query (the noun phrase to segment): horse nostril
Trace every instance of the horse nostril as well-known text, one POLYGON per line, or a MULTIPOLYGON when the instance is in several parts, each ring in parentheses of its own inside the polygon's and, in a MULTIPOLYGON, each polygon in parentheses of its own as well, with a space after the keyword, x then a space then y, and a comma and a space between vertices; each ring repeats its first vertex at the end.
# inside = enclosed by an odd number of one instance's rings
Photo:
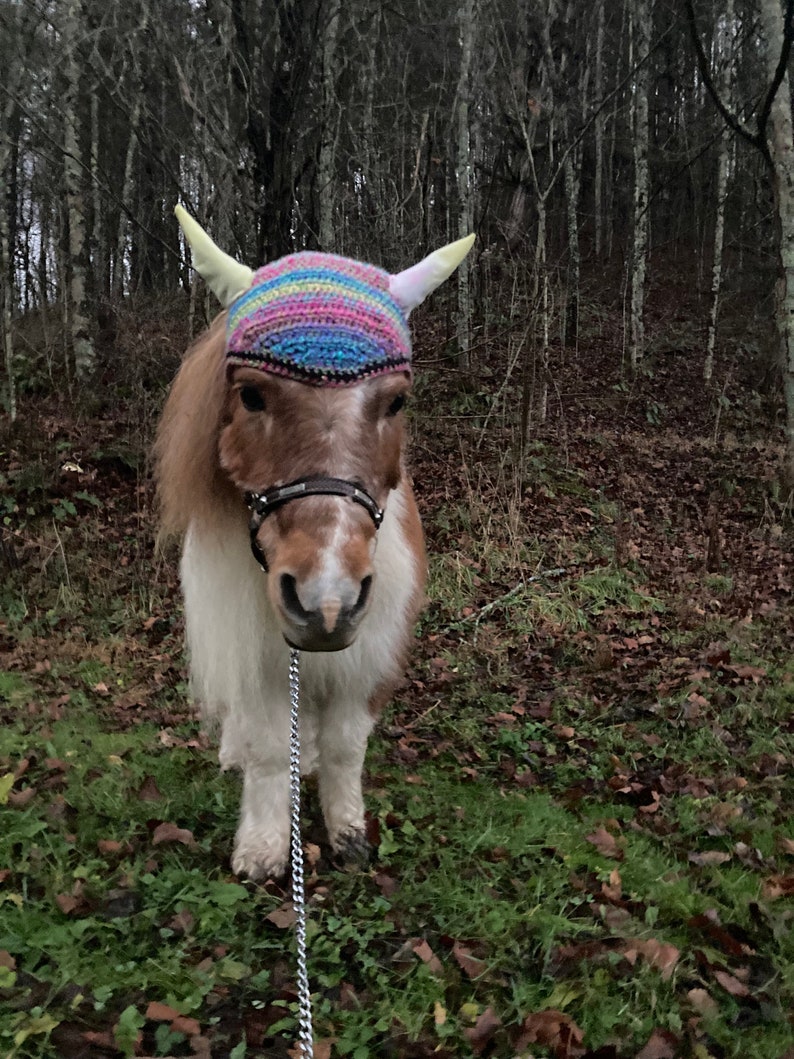
POLYGON ((362 581, 359 595, 351 613, 358 614, 366 606, 373 580, 371 575, 367 575, 362 581))
POLYGON ((303 624, 308 622, 310 615, 303 606, 298 595, 296 585, 296 579, 292 575, 286 574, 282 574, 280 580, 281 595, 285 609, 293 619, 303 624))

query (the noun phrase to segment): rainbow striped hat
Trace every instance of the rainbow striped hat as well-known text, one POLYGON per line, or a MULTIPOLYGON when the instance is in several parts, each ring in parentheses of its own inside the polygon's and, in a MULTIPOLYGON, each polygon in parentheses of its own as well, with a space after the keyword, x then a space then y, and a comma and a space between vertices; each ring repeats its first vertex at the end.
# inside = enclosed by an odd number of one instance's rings
POLYGON ((370 376, 411 371, 411 350, 408 315, 459 266, 475 241, 472 234, 438 249, 411 267, 393 275, 362 262, 324 253, 306 252, 289 255, 254 272, 222 251, 180 204, 174 210, 193 254, 193 265, 228 311, 227 336, 227 357, 229 364, 252 365, 272 373, 315 385, 350 385, 370 376))
POLYGON ((251 287, 230 304, 227 327, 227 356, 229 363, 255 366, 268 372, 317 385, 345 386, 371 376, 411 371, 411 346, 407 315, 389 291, 390 274, 376 267, 339 256, 315 252, 301 252, 280 259, 254 272, 251 287))

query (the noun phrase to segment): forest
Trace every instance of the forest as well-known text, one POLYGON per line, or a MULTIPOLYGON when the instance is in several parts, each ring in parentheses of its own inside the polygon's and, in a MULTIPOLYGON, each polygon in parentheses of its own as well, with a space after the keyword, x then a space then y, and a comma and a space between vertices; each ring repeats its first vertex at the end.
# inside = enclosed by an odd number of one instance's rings
POLYGON ((218 746, 192 707, 187 685, 178 547, 158 541, 152 446, 163 404, 185 351, 222 309, 194 268, 173 209, 180 203, 227 253, 253 269, 301 249, 336 253, 397 272, 471 232, 475 247, 448 282, 411 316, 413 355, 409 463, 431 558, 428 590, 405 678, 371 741, 364 774, 370 865, 344 871, 329 853, 311 785, 305 790, 304 840, 315 1058, 793 1059, 794 1055, 794 677, 791 543, 794 494, 794 0, 349 0, 0 0, 0 713, 0 1054, 11 1057, 299 1057, 293 900, 285 884, 237 878, 229 862, 241 779, 218 769, 218 746))

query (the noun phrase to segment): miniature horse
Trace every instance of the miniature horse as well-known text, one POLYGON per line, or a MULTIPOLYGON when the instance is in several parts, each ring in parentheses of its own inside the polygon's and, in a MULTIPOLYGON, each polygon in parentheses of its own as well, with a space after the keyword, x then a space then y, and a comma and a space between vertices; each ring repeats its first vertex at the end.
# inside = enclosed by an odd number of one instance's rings
POLYGON ((227 308, 186 356, 167 401, 155 445, 162 531, 183 536, 181 567, 191 691, 207 718, 221 722, 221 768, 239 767, 243 773, 242 809, 232 860, 233 871, 258 880, 285 874, 289 842, 289 647, 301 649, 301 706, 302 772, 317 772, 323 814, 333 854, 346 861, 367 856, 361 777, 368 735, 400 678, 424 590, 426 567, 422 527, 404 464, 404 403, 411 385, 407 313, 454 270, 470 248, 473 237, 454 243, 397 276, 333 255, 295 254, 253 273, 223 254, 180 206, 177 214, 192 250, 194 265, 227 308))

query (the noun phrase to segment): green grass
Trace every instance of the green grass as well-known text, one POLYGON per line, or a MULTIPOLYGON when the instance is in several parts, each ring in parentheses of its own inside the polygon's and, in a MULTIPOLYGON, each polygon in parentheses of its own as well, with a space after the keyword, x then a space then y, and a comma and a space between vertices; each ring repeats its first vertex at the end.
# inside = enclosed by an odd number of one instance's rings
MULTIPOLYGON (((638 561, 616 560, 614 505, 587 491, 581 474, 557 469, 537 444, 529 453, 536 495, 570 513, 557 532, 541 534, 507 492, 498 507, 478 484, 429 525, 434 556, 416 663, 367 756, 367 801, 380 841, 371 869, 336 872, 323 855, 310 877, 309 965, 317 1034, 337 1056, 513 1056, 532 1016, 551 1010, 582 1034, 582 1054, 634 1059, 657 1030, 672 1034, 680 1054, 706 1059, 781 1059, 793 1042, 794 950, 790 891, 794 674, 785 618, 779 610, 734 621, 721 614, 736 579, 716 574, 702 581, 695 622, 686 617, 693 602, 649 577, 638 561), (488 1009, 498 1018, 485 1040, 478 1037, 488 1009)), ((284 894, 237 881, 227 867, 239 802, 239 779, 218 773, 215 754, 186 710, 179 612, 171 567, 149 567, 133 518, 109 539, 90 508, 61 524, 62 557, 17 572, 0 591, 6 650, 0 679, 0 1054, 16 1059, 95 1055, 196 1055, 198 1037, 210 1040, 213 1057, 283 1056, 296 1031, 294 940, 277 916, 284 894), (156 829, 163 821, 190 831, 192 841, 155 844, 156 829), (158 1002, 194 1023, 157 1017, 158 1002)), ((560 1034, 526 1044, 523 1055, 566 1055, 560 1034)), ((317 843, 317 798, 308 790, 304 834, 317 843)))

